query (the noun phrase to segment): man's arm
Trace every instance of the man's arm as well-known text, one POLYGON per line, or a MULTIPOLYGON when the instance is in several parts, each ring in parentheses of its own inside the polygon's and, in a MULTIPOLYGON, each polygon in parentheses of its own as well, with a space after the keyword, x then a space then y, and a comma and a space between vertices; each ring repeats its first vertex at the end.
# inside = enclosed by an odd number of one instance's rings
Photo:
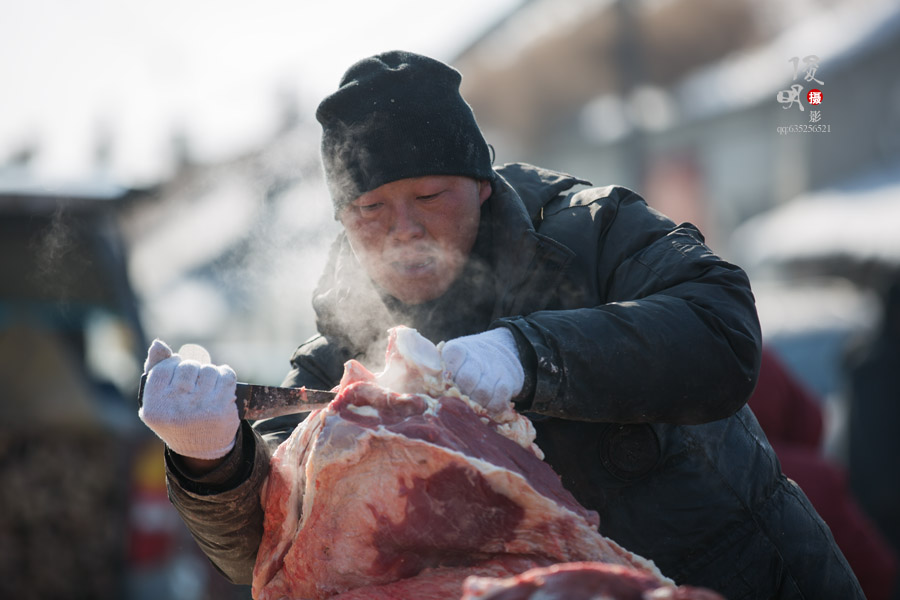
POLYGON ((166 454, 167 485, 170 499, 199 546, 218 570, 233 583, 249 585, 263 529, 263 513, 259 500, 260 489, 267 475, 271 450, 245 421, 241 427, 234 449, 212 469, 199 474, 189 467, 190 460, 167 449, 166 454))
POLYGON ((176 354, 163 342, 155 340, 149 349, 144 368, 146 376, 139 413, 140 419, 166 443, 167 486, 170 498, 200 545, 218 568, 233 581, 243 583, 249 580, 253 565, 252 556, 261 536, 261 512, 259 508, 258 491, 268 466, 268 456, 254 457, 253 433, 240 421, 235 403, 236 374, 229 366, 208 364, 208 356, 202 362, 176 354))
POLYGON ((639 422, 700 423, 727 417, 744 404, 754 388, 759 366, 761 336, 757 314, 748 279, 742 270, 713 254, 692 225, 677 226, 649 208, 638 195, 625 191, 615 206, 610 225, 603 230, 597 252, 595 275, 602 303, 588 308, 540 311, 526 316, 506 318, 494 323, 513 329, 527 364, 533 360, 534 378, 531 401, 522 403, 521 408, 561 418, 629 423, 639 422))
MULTIPOLYGON (((200 547, 219 571, 233 583, 250 585, 263 528, 263 511, 260 504, 260 491, 268 473, 271 454, 280 442, 287 438, 305 415, 298 414, 252 423, 242 422, 232 451, 220 459, 204 460, 182 456, 167 449, 166 464, 169 497, 200 547)), ((319 335, 299 347, 292 360, 293 367, 284 385, 330 388, 329 382, 321 380, 322 369, 316 366, 330 355, 328 342, 319 335)))

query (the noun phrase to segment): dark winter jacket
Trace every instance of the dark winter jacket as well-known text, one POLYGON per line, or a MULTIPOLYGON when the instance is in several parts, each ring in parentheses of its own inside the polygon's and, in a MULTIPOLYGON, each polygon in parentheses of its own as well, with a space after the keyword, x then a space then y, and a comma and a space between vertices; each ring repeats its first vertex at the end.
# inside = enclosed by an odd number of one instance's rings
MULTIPOLYGON (((514 332, 528 376, 516 406, 533 420, 545 458, 580 502, 601 515, 601 532, 630 550, 654 560, 663 573, 681 583, 711 587, 729 598, 861 598, 858 585, 827 529, 799 489, 781 475, 779 464, 746 402, 755 385, 760 359, 760 330, 749 283, 743 271, 712 254, 693 225, 677 225, 648 207, 637 194, 617 186, 570 191, 583 180, 517 163, 500 168, 484 211, 472 263, 445 296, 425 306, 404 307, 383 297, 365 280, 344 236, 337 240, 314 300, 320 333, 296 351, 286 385, 328 388, 338 383, 345 360, 361 357, 370 362, 384 352, 386 327, 398 324, 413 326, 435 342, 502 326, 514 332)), ((204 489, 178 472, 177 457, 169 457, 171 496, 207 554, 233 581, 248 582, 259 537, 260 507, 254 500, 267 467, 263 440, 273 445, 287 436, 299 419, 281 418, 244 427, 240 446, 219 472, 207 476, 204 489)))

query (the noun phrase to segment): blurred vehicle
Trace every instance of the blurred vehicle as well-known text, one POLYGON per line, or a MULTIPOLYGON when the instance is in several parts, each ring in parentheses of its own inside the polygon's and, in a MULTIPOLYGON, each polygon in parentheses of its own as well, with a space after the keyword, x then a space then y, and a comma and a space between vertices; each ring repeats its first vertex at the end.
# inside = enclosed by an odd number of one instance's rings
POLYGON ((134 400, 147 344, 126 270, 125 250, 116 211, 142 194, 104 185, 69 186, 59 189, 38 189, 0 176, 0 387, 3 391, 0 402, 0 538, 0 596, 7 598, 165 598, 189 600, 212 597, 212 567, 202 558, 166 496, 161 443, 139 421, 134 400))

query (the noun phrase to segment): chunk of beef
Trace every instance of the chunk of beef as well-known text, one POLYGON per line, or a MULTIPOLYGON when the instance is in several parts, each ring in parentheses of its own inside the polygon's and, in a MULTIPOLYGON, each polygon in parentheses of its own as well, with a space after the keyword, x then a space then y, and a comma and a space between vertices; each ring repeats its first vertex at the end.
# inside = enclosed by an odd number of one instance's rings
POLYGON ((521 574, 504 578, 493 576, 471 576, 465 580, 463 600, 595 600, 599 598, 606 600, 723 600, 720 595, 710 590, 685 586, 660 585, 660 581, 651 575, 626 566, 597 563, 570 563, 535 568, 521 574))
POLYGON ((490 419, 443 379, 431 362, 422 377, 421 358, 411 361, 402 344, 390 344, 388 375, 376 376, 357 363, 349 361, 338 397, 325 409, 312 413, 275 452, 261 499, 265 512, 264 534, 254 571, 253 594, 256 599, 353 597, 351 590, 377 598, 389 585, 394 598, 460 598, 462 580, 470 574, 509 575, 536 566, 575 561, 600 561, 634 568, 661 584, 666 581, 650 562, 628 552, 598 533, 598 515, 581 507, 562 485, 558 476, 535 453, 526 428, 499 422, 490 419), (418 393, 399 393, 380 385, 384 380, 418 393))

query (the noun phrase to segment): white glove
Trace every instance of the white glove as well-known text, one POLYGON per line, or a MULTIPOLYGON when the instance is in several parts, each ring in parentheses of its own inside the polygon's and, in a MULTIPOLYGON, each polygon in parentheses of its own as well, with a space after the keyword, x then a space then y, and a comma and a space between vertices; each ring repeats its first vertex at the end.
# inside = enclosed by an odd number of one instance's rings
POLYGON ((497 414, 508 409, 512 398, 521 391, 524 384, 524 370, 519 357, 515 340, 512 333, 504 326, 481 333, 457 338, 446 342, 442 349, 442 358, 449 376, 464 394, 487 409, 490 414, 497 414))
POLYGON ((143 371, 147 374, 139 416, 143 422, 161 438, 171 450, 180 455, 201 459, 213 459, 225 456, 234 446, 240 422, 235 403, 236 374, 229 366, 203 365, 194 360, 185 360, 160 340, 153 340, 143 371))

